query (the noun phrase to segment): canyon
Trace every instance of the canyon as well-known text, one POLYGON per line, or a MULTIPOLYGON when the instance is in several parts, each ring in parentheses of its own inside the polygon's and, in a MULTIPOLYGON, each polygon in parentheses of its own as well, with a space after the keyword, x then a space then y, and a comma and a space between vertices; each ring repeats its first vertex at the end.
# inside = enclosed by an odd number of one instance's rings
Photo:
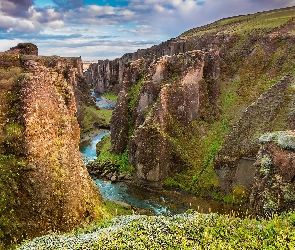
MULTIPOLYGON (((60 233, 67 232, 104 219, 104 205, 99 190, 89 175, 81 157, 78 146, 80 139, 99 128, 110 128, 110 136, 104 138, 96 149, 102 154, 104 150, 110 158, 104 159, 113 171, 126 171, 139 185, 155 189, 183 190, 193 195, 213 199, 234 205, 244 205, 256 215, 269 216, 295 208, 295 134, 295 55, 294 51, 295 35, 295 7, 223 19, 207 25, 187 31, 175 38, 149 48, 125 55, 115 60, 104 60, 83 65, 81 57, 38 56, 38 47, 28 43, 20 44, 0 54, 0 247, 53 232, 60 233), (98 117, 91 89, 98 95, 109 93, 119 95, 110 119, 98 117)), ((290 223, 285 228, 294 228, 294 215, 289 214, 290 223)), ((96 165, 99 161, 92 163, 91 172, 97 172, 96 165)), ((208 220, 211 215, 191 216, 208 220)))
MULTIPOLYGON (((253 187, 255 178, 260 178, 254 163, 260 148, 259 139, 263 134, 275 131, 294 130, 294 60, 293 45, 295 41, 294 32, 294 8, 284 9, 224 19, 202 27, 190 30, 173 39, 147 49, 124 55, 120 58, 112 61, 106 60, 91 64, 85 75, 87 80, 94 88, 97 93, 113 92, 118 94, 118 100, 111 119, 111 137, 112 151, 119 155, 127 152, 129 161, 135 168, 135 179, 140 184, 157 188, 170 186, 183 188, 199 195, 218 199, 228 195, 240 197, 244 200, 257 196, 257 188, 253 187)), ((276 207, 279 212, 285 196, 280 188, 267 198, 273 202, 278 203, 275 197, 280 196, 280 204, 276 207)), ((281 172, 277 164, 273 164, 274 170, 281 177, 281 172)), ((294 179, 285 180, 287 185, 293 185, 294 179)), ((295 168, 294 163, 290 160, 290 169, 295 168)), ((293 208, 292 202, 286 202, 290 205, 284 207, 293 208)), ((259 208, 252 202, 252 209, 259 208)))

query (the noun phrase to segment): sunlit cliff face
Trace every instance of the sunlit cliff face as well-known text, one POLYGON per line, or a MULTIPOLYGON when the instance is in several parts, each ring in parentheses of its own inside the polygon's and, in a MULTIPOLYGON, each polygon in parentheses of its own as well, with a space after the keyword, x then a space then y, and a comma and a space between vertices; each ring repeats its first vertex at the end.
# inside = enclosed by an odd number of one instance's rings
MULTIPOLYGON (((11 232, 14 237, 31 237, 40 235, 50 231, 69 231, 84 222, 99 219, 102 215, 100 208, 101 197, 97 188, 89 176, 80 156, 78 146, 80 131, 76 115, 75 87, 77 89, 77 79, 81 72, 81 60, 77 58, 41 57, 30 55, 8 53, 0 55, 1 59, 0 69, 2 73, 0 86, 1 92, 1 111, 0 142, 1 170, 8 171, 1 180, 0 184, 5 190, 13 186, 13 190, 8 192, 8 210, 0 207, 5 212, 14 211, 5 217, 10 221, 12 228, 4 232, 8 239, 11 232), (7 66, 2 61, 14 64, 18 67, 11 65, 7 66), (11 76, 4 77, 6 72, 10 72, 11 76)), ((0 224, 5 222, 0 220, 0 224)))

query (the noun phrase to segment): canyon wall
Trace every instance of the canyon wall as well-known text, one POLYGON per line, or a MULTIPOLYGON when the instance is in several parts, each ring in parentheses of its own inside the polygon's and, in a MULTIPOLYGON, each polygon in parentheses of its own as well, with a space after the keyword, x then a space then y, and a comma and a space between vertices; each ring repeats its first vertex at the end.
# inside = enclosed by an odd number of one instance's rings
MULTIPOLYGON (((107 70, 101 75, 108 77, 115 73, 118 85, 122 85, 111 122, 111 138, 113 151, 118 154, 128 151, 130 163, 136 168, 136 178, 139 183, 150 186, 175 185, 203 195, 215 195, 216 191, 249 193, 253 184, 255 171, 254 162, 259 149, 259 138, 262 134, 276 130, 287 130, 294 129, 294 72, 295 54, 291 53, 295 39, 293 32, 295 28, 294 17, 294 7, 281 10, 225 19, 200 28, 190 30, 178 37, 146 50, 141 50, 133 54, 127 54, 113 62, 118 66, 116 71, 107 70), (258 25, 257 20, 266 25, 262 28, 258 25), (277 19, 278 15, 287 17, 277 19)), ((112 64, 105 61, 100 63, 112 64)))
POLYGON ((80 135, 80 130, 77 117, 77 99, 83 100, 83 96, 78 86, 82 78, 82 62, 80 58, 40 57, 35 53, 23 54, 18 51, 14 54, 15 47, 10 52, 0 54, 0 67, 1 76, 0 91, 0 176, 1 195, 0 214, 0 240, 8 244, 12 241, 19 241, 28 237, 35 237, 52 231, 61 232, 68 231, 84 223, 98 219, 102 217, 100 193, 88 174, 81 158, 78 146, 80 135))
POLYGON ((234 125, 227 135, 221 148, 216 155, 214 163, 215 169, 221 180, 221 186, 223 190, 229 191, 233 185, 239 186, 241 185, 250 189, 254 179, 255 169, 253 164, 260 146, 257 139, 264 133, 278 129, 292 129, 295 125, 295 121, 292 117, 294 114, 294 99, 295 97, 293 89, 294 83, 294 79, 289 76, 285 76, 264 93, 244 111, 239 119, 234 125), (248 164, 244 162, 247 160, 248 164))
POLYGON ((180 43, 181 39, 172 39, 161 44, 152 47, 147 49, 139 49, 137 52, 124 54, 122 57, 114 60, 98 60, 97 63, 91 63, 88 68, 88 69, 84 71, 84 75, 88 84, 91 85, 96 93, 101 94, 108 92, 118 93, 122 87, 123 79, 123 75, 129 64, 130 63, 139 59, 144 58, 150 60, 156 59, 166 55, 170 55, 181 52, 185 52, 185 48, 182 46, 180 49, 180 44, 185 44, 184 41, 180 43))

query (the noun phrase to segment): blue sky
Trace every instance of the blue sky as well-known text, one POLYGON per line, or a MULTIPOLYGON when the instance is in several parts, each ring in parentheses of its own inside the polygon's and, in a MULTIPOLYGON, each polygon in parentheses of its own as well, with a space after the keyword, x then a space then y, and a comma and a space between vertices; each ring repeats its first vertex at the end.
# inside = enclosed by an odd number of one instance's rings
POLYGON ((5 51, 21 42, 31 42, 38 46, 40 55, 81 56, 83 60, 113 59, 121 56, 125 53, 133 52, 139 49, 146 48, 179 35, 186 30, 206 24, 222 18, 226 17, 291 6, 295 6, 295 0, 129 0, 115 0, 109 1, 103 0, 0 0, 0 51, 5 51))

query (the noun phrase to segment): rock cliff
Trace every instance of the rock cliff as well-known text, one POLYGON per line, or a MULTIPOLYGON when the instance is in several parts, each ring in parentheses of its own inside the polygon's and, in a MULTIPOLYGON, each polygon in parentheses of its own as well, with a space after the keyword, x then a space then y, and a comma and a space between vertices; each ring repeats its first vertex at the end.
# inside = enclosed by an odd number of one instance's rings
POLYGON ((276 213, 288 210, 294 210, 295 206, 295 138, 294 131, 278 131, 278 132, 266 134, 260 137, 259 142, 260 140, 261 145, 255 165, 256 170, 255 179, 250 199, 251 205, 253 209, 257 214, 271 216, 276 213))
POLYGON ((258 139, 260 135, 275 129, 290 129, 295 126, 294 119, 289 119, 294 107, 293 99, 295 98, 291 81, 295 81, 290 76, 286 76, 275 84, 261 95, 256 101, 246 108, 246 109, 227 135, 221 148, 215 157, 214 166, 221 180, 221 187, 225 190, 229 192, 232 186, 243 186, 248 189, 251 188, 254 178, 255 169, 253 165, 259 148, 258 139), (275 124, 279 121, 281 124, 277 125, 275 124))
POLYGON ((39 57, 35 53, 27 55, 21 50, 14 53, 4 53, 0 55, 0 70, 1 74, 0 91, 0 193, 1 200, 0 209, 0 242, 4 241, 7 244, 29 237, 33 237, 53 231, 68 231, 84 223, 101 218, 101 197, 96 185, 92 182, 82 161, 78 147, 80 132, 77 116, 76 99, 75 93, 79 92, 78 88, 79 82, 83 77, 81 67, 81 58, 39 57))
POLYGON ((88 68, 84 73, 88 85, 92 86, 97 94, 102 94, 106 92, 111 92, 118 93, 121 87, 124 68, 125 62, 122 60, 117 59, 112 61, 106 60, 101 60, 96 63, 90 64, 88 68))
POLYGON ((113 78, 122 86, 111 122, 111 138, 113 151, 119 154, 127 150, 129 154, 129 161, 136 167, 136 178, 140 183, 159 187, 164 183, 168 185, 177 185, 204 195, 209 194, 214 196, 217 190, 228 192, 239 190, 243 193, 250 190, 254 179, 254 161, 259 148, 258 138, 264 133, 279 130, 294 129, 294 99, 293 82, 295 57, 293 52, 295 21, 294 7, 284 9, 225 19, 184 33, 180 36, 146 50, 140 50, 133 54, 127 54, 113 62, 100 62, 96 67, 103 64, 116 65, 116 70, 106 70, 100 77, 113 78))

